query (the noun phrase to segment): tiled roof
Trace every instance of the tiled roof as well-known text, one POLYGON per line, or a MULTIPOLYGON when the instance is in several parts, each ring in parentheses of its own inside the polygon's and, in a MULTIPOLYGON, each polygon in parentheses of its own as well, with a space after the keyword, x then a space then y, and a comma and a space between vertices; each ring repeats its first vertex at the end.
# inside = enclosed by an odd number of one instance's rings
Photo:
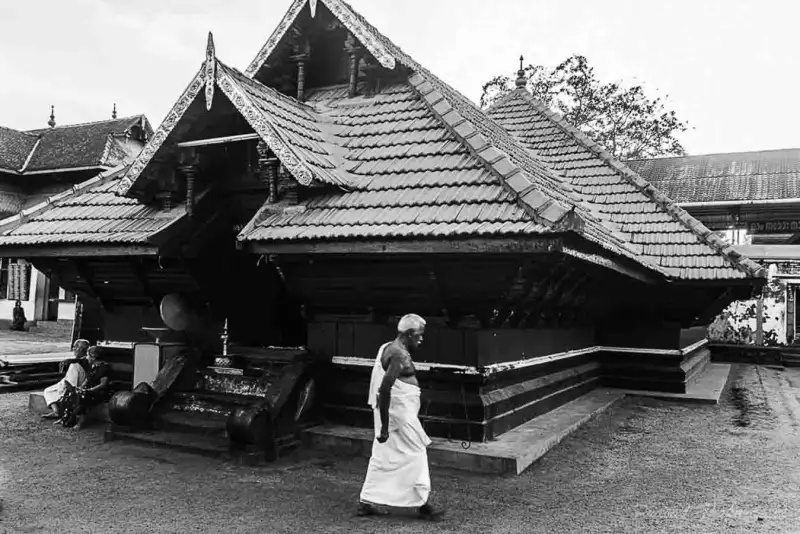
POLYGON ((4 127, 0 127, 0 170, 15 171, 19 171, 24 165, 27 159, 37 142, 37 136, 4 127))
MULTIPOLYGON (((460 94, 411 59, 341 0, 320 0, 385 66, 396 61, 416 73, 409 80, 414 92, 400 86, 383 92, 370 103, 359 99, 338 100, 328 113, 340 128, 336 135, 345 140, 347 171, 363 175, 371 192, 334 193, 307 203, 303 209, 281 211, 280 207, 267 205, 239 235, 243 241, 326 239, 389 236, 434 236, 477 233, 525 225, 521 233, 541 233, 571 230, 613 252, 672 277, 684 279, 708 278, 723 279, 759 275, 761 268, 756 263, 743 258, 703 226, 575 130, 537 108, 518 94, 495 108, 502 127, 460 94), (482 167, 485 173, 478 180, 488 188, 493 180, 496 188, 473 195, 474 203, 460 201, 459 195, 440 189, 439 175, 448 175, 466 195, 472 185, 459 180, 472 180, 482 167), (524 130, 541 128, 543 133, 531 132, 532 139, 514 138, 524 130), (530 142, 545 150, 549 158, 531 150, 530 142), (377 196, 376 191, 391 191, 391 195, 377 196), (511 132, 503 128, 522 125, 511 132)), ((279 27, 247 70, 255 76, 305 2, 296 0, 279 27)))
POLYGON ((25 133, 41 137, 41 141, 25 170, 32 171, 97 166, 112 166, 121 162, 122 158, 116 145, 125 143, 124 135, 133 126, 148 122, 142 115, 125 118, 72 125, 58 126, 51 128, 33 130, 25 133), (117 142, 113 142, 115 137, 120 137, 117 142))
POLYGON ((337 90, 312 92, 308 98, 336 129, 338 141, 345 154, 345 167, 355 178, 359 190, 337 191, 314 197, 299 210, 275 210, 268 204, 256 219, 260 221, 241 232, 244 241, 348 238, 353 237, 390 237, 537 234, 550 232, 550 228, 535 223, 515 201, 515 197, 503 188, 497 178, 448 131, 411 88, 405 85, 395 85, 370 98, 335 99, 335 107, 328 107, 331 97, 337 96, 337 90))
POLYGON ((752 152, 717 154, 643 160, 636 160, 625 162, 629 167, 677 202, 710 202, 748 200, 800 199, 800 148, 752 152))
POLYGON ((126 169, 121 166, 103 173, 13 217, 0 221, 0 246, 60 244, 128 244, 145 243, 149 237, 165 228, 184 214, 184 208, 179 206, 167 211, 141 204, 134 199, 118 196, 113 192, 126 169))
POLYGON ((571 184, 582 202, 593 206, 603 219, 609 221, 631 241, 641 247, 642 256, 645 261, 659 265, 675 278, 696 279, 738 278, 757 273, 761 268, 758 264, 742 256, 637 174, 615 159, 599 146, 533 98, 525 88, 514 91, 499 101, 488 111, 488 115, 508 130, 522 144, 571 184))
POLYGON ((141 142, 126 138, 126 134, 136 125, 143 125, 148 135, 152 135, 152 129, 143 114, 131 117, 88 123, 33 130, 25 132, 0 127, 0 170, 10 171, 15 174, 79 168, 112 167, 130 160, 142 149, 141 142))
MULTIPOLYGON (((217 60, 217 68, 228 76, 236 92, 245 94, 258 110, 264 123, 268 124, 273 135, 280 137, 284 145, 296 155, 308 167, 313 177, 323 183, 339 185, 350 185, 352 180, 339 158, 335 155, 336 147, 332 141, 334 137, 322 118, 311 108, 253 80, 217 60)), ((234 105, 245 111, 240 103, 234 102, 234 105)))

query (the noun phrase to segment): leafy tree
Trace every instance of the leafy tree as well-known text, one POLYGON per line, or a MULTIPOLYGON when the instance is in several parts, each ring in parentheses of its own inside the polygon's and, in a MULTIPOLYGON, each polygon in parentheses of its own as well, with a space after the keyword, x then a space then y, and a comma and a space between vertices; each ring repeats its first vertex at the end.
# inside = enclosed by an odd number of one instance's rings
MULTIPOLYGON (((571 124, 589 136, 620 160, 641 159, 671 155, 686 155, 685 149, 675 136, 687 130, 689 123, 679 120, 674 111, 667 110, 661 98, 649 99, 641 85, 626 87, 617 82, 603 83, 596 78, 594 70, 583 55, 573 55, 554 68, 547 68, 541 65, 529 65, 522 70, 527 81, 527 87, 542 104, 559 113, 571 124)), ((514 90, 516 77, 496 76, 483 85, 480 106, 486 109, 503 96, 514 90)))

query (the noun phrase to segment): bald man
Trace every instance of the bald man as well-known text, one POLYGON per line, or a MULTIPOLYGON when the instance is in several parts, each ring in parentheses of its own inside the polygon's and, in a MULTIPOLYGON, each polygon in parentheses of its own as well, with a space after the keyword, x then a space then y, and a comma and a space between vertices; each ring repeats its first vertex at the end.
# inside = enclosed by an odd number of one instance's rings
POLYGON ((375 438, 365 481, 361 491, 358 512, 359 516, 384 515, 375 505, 405 508, 416 508, 419 516, 424 519, 439 520, 445 511, 432 507, 428 502, 431 486, 426 448, 431 442, 418 417, 421 392, 411 354, 418 350, 424 339, 426 321, 417 314, 407 314, 398 323, 396 339, 380 347, 373 367, 368 402, 373 410, 375 438))

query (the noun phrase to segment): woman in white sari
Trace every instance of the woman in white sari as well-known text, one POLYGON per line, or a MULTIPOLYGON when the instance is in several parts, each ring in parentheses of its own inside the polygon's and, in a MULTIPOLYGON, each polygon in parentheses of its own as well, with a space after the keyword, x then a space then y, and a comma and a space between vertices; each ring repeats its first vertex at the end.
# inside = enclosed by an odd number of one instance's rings
POLYGON ((75 341, 72 348, 74 359, 68 360, 69 366, 63 379, 44 390, 44 396, 46 403, 52 412, 42 417, 49 419, 57 419, 59 416, 58 403, 63 397, 69 386, 76 388, 81 387, 87 378, 87 374, 85 366, 80 363, 85 357, 90 344, 86 339, 80 339, 75 341))

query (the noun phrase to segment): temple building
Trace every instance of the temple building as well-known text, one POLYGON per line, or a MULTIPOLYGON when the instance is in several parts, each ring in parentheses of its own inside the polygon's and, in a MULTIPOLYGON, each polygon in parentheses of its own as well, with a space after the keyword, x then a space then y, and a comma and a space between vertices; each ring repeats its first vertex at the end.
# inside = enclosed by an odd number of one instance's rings
POLYGON ((771 274, 766 293, 758 298, 733 302, 716 321, 710 335, 716 341, 754 345, 777 345, 794 344, 800 329, 800 315, 796 311, 798 293, 800 289, 800 155, 800 149, 783 149, 752 152, 728 153, 631 161, 626 164, 642 176, 745 255, 762 264, 771 274))
POLYGON ((380 344, 394 337, 398 317, 413 311, 428 319, 425 345, 415 357, 422 386, 431 396, 421 417, 430 435, 486 442, 599 386, 682 392, 706 369, 705 327, 731 301, 750 297, 765 281, 766 269, 743 255, 635 172, 533 99, 522 83, 486 113, 414 60, 341 0, 296 0, 244 73, 219 60, 210 33, 203 63, 139 155, 0 226, 0 255, 24 258, 81 297, 82 335, 95 341, 136 344, 132 353, 152 334, 189 347, 199 356, 169 356, 151 385, 120 396, 111 413, 116 425, 134 428, 147 416, 169 444, 178 439, 171 427, 207 429, 217 420, 220 440, 241 438, 259 420, 300 421, 311 392, 305 368, 315 382, 317 416, 330 424, 372 427, 366 399, 369 372, 380 344), (197 378, 180 384, 177 375, 197 378))
MULTIPOLYGON (((57 125, 52 106, 47 128, 23 131, 0 127, 0 225, 16 217, 25 217, 25 213, 51 197, 59 195, 117 165, 132 161, 152 134, 152 127, 143 115, 117 118, 116 104, 111 114, 113 119, 83 124, 57 125)), ((58 286, 22 258, 4 257, 0 259, 0 319, 10 319, 16 301, 20 300, 29 321, 38 323, 41 329, 57 321, 69 323, 73 320, 75 294, 58 286)))

